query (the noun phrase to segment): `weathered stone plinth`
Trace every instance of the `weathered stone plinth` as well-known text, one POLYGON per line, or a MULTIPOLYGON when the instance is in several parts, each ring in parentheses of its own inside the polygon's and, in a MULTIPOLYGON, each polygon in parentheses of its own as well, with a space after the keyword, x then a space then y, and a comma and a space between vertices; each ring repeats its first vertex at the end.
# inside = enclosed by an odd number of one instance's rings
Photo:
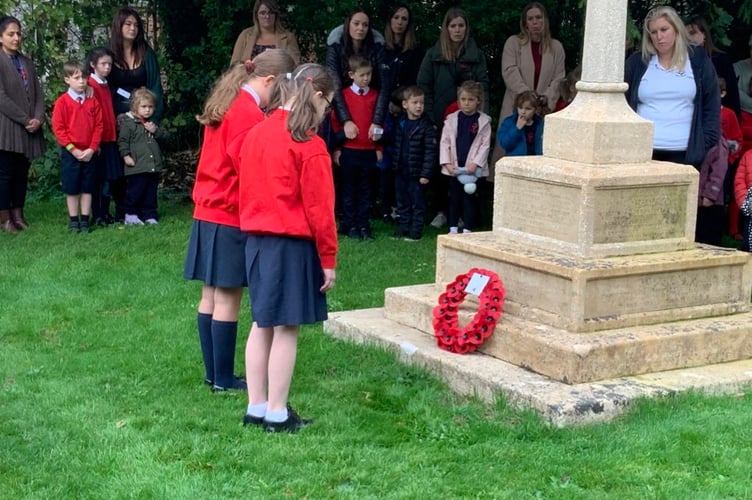
MULTIPOLYGON (((568 384, 588 382, 661 371, 720 363, 752 357, 752 313, 742 313, 720 317, 678 321, 647 326, 620 328, 589 334, 576 333, 529 320, 511 312, 505 306, 505 312, 498 324, 494 333, 480 348, 480 352, 568 384)), ((433 335, 432 312, 437 302, 437 286, 431 284, 387 289, 385 296, 384 317, 394 322, 433 335)), ((477 309, 477 302, 467 299, 460 311, 461 324, 468 322, 477 309)))
POLYGON ((603 165, 578 164, 570 161, 544 157, 512 157, 499 160, 496 171, 493 231, 508 241, 559 253, 583 257, 602 257, 683 250, 693 247, 697 199, 698 173, 693 167, 663 162, 650 162, 639 164, 603 165))
POLYGON ((486 232, 452 236, 438 236, 435 294, 458 275, 475 266, 494 271, 503 279, 507 293, 505 309, 514 315, 572 332, 592 332, 625 327, 746 312, 750 310, 749 298, 752 291, 752 265, 747 254, 714 247, 700 247, 684 251, 649 254, 627 257, 587 258, 559 254, 508 241, 503 233, 486 232))
POLYGON ((607 84, 580 81, 577 85, 579 91, 572 104, 559 112, 546 116, 543 148, 547 156, 580 163, 593 164, 608 164, 617 160, 621 163, 641 163, 650 160, 652 149, 653 124, 637 116, 626 103, 623 93, 627 88, 626 84, 619 84, 619 93, 603 92, 614 87, 607 84), (572 140, 560 141, 560 137, 568 137, 572 140), (587 92, 587 90, 597 90, 597 92, 587 92))

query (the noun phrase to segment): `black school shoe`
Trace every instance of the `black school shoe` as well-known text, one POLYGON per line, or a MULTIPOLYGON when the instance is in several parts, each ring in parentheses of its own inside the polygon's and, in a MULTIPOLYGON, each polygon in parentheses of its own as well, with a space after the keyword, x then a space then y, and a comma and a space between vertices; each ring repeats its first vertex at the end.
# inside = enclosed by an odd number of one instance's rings
POLYGON ((260 426, 264 423, 264 419, 261 417, 255 417, 251 415, 247 414, 245 414, 243 420, 243 426, 260 426))
POLYGON ((313 420, 311 419, 302 419, 288 404, 288 419, 282 422, 270 422, 264 419, 263 422, 263 429, 265 432, 274 433, 284 432, 291 433, 295 433, 299 430, 312 424, 313 420))
POLYGON ((235 376, 232 385, 229 387, 224 387, 214 384, 211 387, 211 392, 243 391, 247 390, 247 386, 246 381, 242 378, 235 376))

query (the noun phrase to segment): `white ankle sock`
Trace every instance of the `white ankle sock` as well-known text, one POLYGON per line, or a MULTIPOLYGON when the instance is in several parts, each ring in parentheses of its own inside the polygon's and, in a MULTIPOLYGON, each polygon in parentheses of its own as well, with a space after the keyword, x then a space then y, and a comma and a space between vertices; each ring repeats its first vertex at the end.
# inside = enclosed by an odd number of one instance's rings
POLYGON ((267 411, 265 415, 264 419, 269 422, 285 422, 288 418, 288 412, 287 408, 279 411, 273 412, 267 411))
POLYGON ((249 404, 247 407, 247 414, 257 418, 261 418, 265 417, 267 408, 267 402, 256 404, 249 404))

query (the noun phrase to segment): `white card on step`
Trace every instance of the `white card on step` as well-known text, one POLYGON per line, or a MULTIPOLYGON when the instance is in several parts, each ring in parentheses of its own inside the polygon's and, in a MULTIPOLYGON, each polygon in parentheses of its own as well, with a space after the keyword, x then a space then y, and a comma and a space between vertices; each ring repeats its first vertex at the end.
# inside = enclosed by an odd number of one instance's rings
POLYGON ((465 289, 465 292, 474 295, 478 297, 483 290, 490 280, 489 276, 477 273, 473 273, 465 289))

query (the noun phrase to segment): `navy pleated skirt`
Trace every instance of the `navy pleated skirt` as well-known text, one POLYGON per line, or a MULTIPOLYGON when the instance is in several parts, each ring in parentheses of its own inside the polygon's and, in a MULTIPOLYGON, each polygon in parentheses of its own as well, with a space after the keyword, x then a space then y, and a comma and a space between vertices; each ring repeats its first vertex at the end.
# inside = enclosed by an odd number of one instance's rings
POLYGON ((188 246, 183 276, 187 279, 201 281, 208 286, 227 288, 247 287, 245 259, 245 245, 247 236, 238 228, 194 219, 188 246))
POLYGON ((280 236, 262 235, 248 235, 246 245, 247 280, 249 284, 252 318, 260 327, 291 326, 315 323, 327 319, 327 308, 326 295, 319 291, 324 281, 321 263, 313 241, 280 236))

